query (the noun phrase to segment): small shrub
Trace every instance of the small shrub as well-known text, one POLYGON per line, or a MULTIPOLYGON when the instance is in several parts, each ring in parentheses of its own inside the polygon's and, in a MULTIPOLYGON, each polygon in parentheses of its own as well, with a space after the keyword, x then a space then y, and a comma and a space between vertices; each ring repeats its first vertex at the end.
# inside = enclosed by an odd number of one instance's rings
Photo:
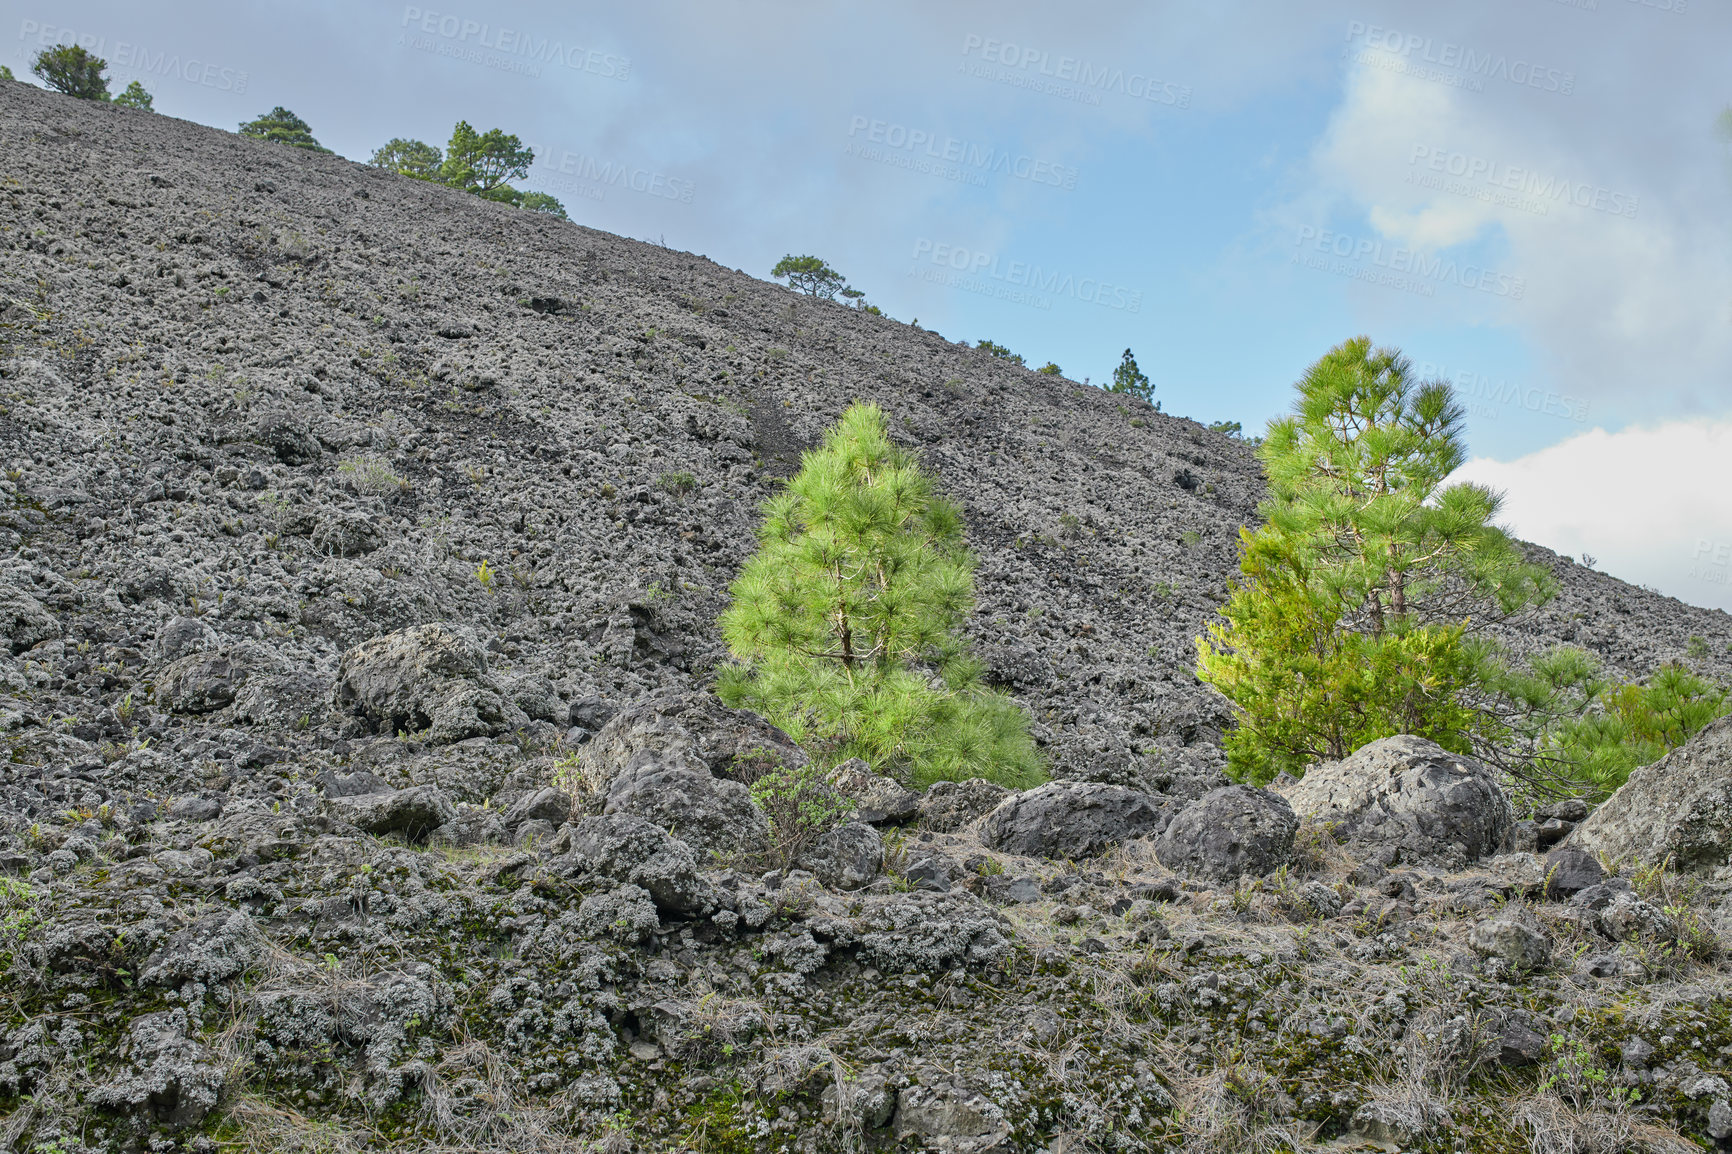
POLYGON ((758 750, 735 761, 734 775, 748 784, 754 801, 767 817, 770 825, 770 857, 772 865, 786 872, 824 833, 847 820, 856 808, 853 801, 837 792, 814 763, 791 769, 773 752, 758 750))
POLYGON ((696 487, 696 480, 692 473, 680 471, 681 472, 664 472, 658 479, 657 485, 665 491, 677 495, 684 495, 693 491, 696 487))
POLYGON ((380 495, 408 490, 409 484, 405 479, 394 473, 385 459, 372 455, 359 455, 340 461, 338 468, 339 474, 356 492, 371 495, 380 495))

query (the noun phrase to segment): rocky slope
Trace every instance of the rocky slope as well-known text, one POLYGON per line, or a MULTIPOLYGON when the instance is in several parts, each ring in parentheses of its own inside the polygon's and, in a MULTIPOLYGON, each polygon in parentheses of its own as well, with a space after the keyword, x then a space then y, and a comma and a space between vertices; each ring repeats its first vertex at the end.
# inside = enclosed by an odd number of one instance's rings
MULTIPOLYGON (((531 216, 352 163, 0 83, 0 634, 0 702, 5 990, 0 1105, 13 1148, 345 1148, 369 1141, 508 1149, 1015 1148, 1243 1148, 1308 1134, 1497 1149, 1500 1093, 1640 1130, 1664 1122, 1710 1141, 1726 1086, 1691 1089, 1726 1063, 1724 976, 1711 950, 1667 955, 1664 933, 1630 930, 1617 961, 1485 969, 1467 934, 1495 904, 1546 892, 1519 860, 1477 874, 1457 859, 1398 876, 1321 841, 1270 885, 1175 873, 1159 849, 1219 804, 1221 704, 1191 677, 1191 640, 1213 613, 1261 487, 1246 446, 1146 406, 1007 365, 913 327, 806 299, 706 260, 531 216), (784 883, 739 845, 714 857, 628 829, 613 777, 575 768, 589 735, 666 750, 605 723, 649 699, 686 701, 722 657, 712 623, 753 540, 756 505, 852 399, 876 400, 965 511, 979 566, 973 635, 995 678, 1033 711, 1056 777, 1091 784, 1053 812, 1060 835, 1091 825, 1116 856, 1088 862, 1039 830, 1009 839, 991 791, 938 790, 861 842, 863 889, 818 862, 784 883), (1590 1077, 1568 1103, 1522 1063, 1557 1068, 1550 1033, 1580 1037, 1659 1113, 1617 1113, 1590 1077), (1488 1084, 1481 1027, 1515 1047, 1488 1084)), ((1706 640, 1705 672, 1732 676, 1729 622, 1536 551, 1560 576, 1561 597, 1508 634, 1522 648, 1571 639, 1634 677, 1706 640)), ((1540 900, 1533 920, 1595 959, 1614 938, 1595 919, 1540 900)), ((733 753, 679 772, 735 785, 733 753)))

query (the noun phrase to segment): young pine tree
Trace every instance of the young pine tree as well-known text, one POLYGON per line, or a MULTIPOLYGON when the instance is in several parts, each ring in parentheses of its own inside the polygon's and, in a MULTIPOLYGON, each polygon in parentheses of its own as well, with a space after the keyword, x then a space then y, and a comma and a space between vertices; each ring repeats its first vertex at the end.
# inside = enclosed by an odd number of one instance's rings
POLYGON ((1398 350, 1376 349, 1362 336, 1331 350, 1298 382, 1294 414, 1273 422, 1259 451, 1270 481, 1261 529, 1241 532, 1241 579, 1208 636, 1198 638, 1199 676, 1234 701, 1238 725, 1226 739, 1230 765, 1241 778, 1264 783, 1282 770, 1298 774, 1313 760, 1340 758, 1369 741, 1403 732, 1461 752, 1487 748, 1509 736, 1487 699, 1497 694, 1501 671, 1493 647, 1475 631, 1486 621, 1549 597, 1547 574, 1524 560, 1517 547, 1493 522, 1500 497, 1482 486, 1443 482, 1463 462, 1462 411, 1446 382, 1418 382, 1398 350))
POLYGON ((856 756, 915 785, 980 776, 1018 788, 1044 780, 1022 709, 981 682, 981 668, 956 635, 972 600, 972 569, 958 509, 940 497, 910 454, 890 443, 881 409, 856 404, 804 459, 801 472, 766 503, 760 548, 731 587, 733 602, 721 619, 723 635, 740 664, 723 672, 718 691, 728 704, 752 709, 838 761, 856 756))

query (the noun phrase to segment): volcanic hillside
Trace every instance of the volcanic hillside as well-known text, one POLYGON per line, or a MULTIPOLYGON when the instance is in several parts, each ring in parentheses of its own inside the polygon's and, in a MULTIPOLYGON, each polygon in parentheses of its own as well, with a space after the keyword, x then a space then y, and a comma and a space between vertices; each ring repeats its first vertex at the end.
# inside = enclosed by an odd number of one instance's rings
MULTIPOLYGON (((722 655, 713 623, 753 539, 757 504, 851 400, 874 400, 964 511, 979 566, 973 636, 994 677, 1033 710, 1058 775, 1135 781, 1188 793, 1215 779, 1223 703, 1193 679, 1193 640, 1216 610, 1261 488, 1247 445, 1123 397, 1023 370, 910 325, 809 299, 704 258, 592 231, 346 161, 10 84, 0 87, 4 157, 0 458, 7 465, 7 579, 49 605, 65 628, 65 651, 9 665, 11 679, 64 713, 90 717, 151 682, 163 623, 192 616, 239 645, 237 676, 252 686, 237 724, 300 721, 323 733, 335 659, 361 639, 421 622, 461 622, 486 640, 500 670, 551 683, 550 721, 572 700, 621 701, 707 678, 722 655)), ((1691 634, 1710 641, 1709 673, 1728 676, 1732 619, 1646 592, 1536 549, 1563 581, 1563 595, 1522 628, 1519 645, 1576 641, 1631 677, 1683 655, 1691 634)))
MULTIPOLYGON (((1223 703, 1192 676, 1192 641, 1216 612, 1262 487, 1248 446, 1146 405, 1019 368, 900 322, 801 297, 703 258, 621 239, 350 162, 0 82, 0 1147, 44 1154, 397 1150, 527 1152, 1394 1150, 1527 1152, 1732 1149, 1730 721, 1718 722, 1590 812, 1579 800, 1521 815, 1485 765, 1397 735, 1270 791, 1222 781, 1223 703), (1032 711, 1057 781, 1018 794, 979 780, 910 791, 851 762, 801 798, 847 794, 828 829, 789 834, 787 794, 747 786, 807 756, 761 718, 722 708, 706 688, 724 656, 714 624, 754 539, 758 505, 854 399, 874 400, 963 510, 979 564, 972 638, 996 680, 1032 711)), ((1725 680, 1732 620, 1633 588, 1540 550, 1563 593, 1508 637, 1519 649, 1575 641, 1632 678, 1676 658, 1725 680)))

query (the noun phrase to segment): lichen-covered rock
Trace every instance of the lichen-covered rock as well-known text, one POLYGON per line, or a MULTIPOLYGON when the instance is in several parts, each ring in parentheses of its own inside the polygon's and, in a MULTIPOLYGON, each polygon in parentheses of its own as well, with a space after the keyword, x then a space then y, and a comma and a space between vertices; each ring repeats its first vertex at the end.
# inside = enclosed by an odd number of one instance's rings
POLYGON ((347 796, 326 797, 324 805, 334 817, 377 837, 399 834, 411 839, 419 839, 453 820, 457 814, 455 806, 443 792, 431 786, 415 786, 386 793, 370 793, 347 796))
POLYGON ((173 662, 164 670, 157 683, 156 700, 159 707, 178 713, 201 714, 219 710, 234 700, 241 675, 234 662, 224 653, 201 653, 190 654, 173 662))
POLYGON ((885 854, 881 837, 876 829, 864 822, 847 822, 823 833, 798 860, 798 866, 811 872, 825 885, 836 889, 853 890, 869 884, 882 870, 885 854))
POLYGON ((384 542, 384 536, 375 518, 361 513, 331 508, 321 513, 312 535, 312 543, 318 551, 328 556, 347 557, 360 556, 378 549, 384 542))
POLYGON ((238 976, 262 956, 268 944, 252 918, 242 911, 230 910, 206 915, 174 935, 149 957, 139 974, 139 980, 146 984, 177 988, 188 982, 196 982, 208 987, 238 976))
POLYGON ((0 584, 0 635, 8 640, 12 653, 22 653, 42 642, 61 637, 61 627, 57 618, 30 594, 7 584, 0 584))
POLYGON ((1012 1130, 1003 1108, 983 1094, 963 1086, 922 1084, 901 1089, 897 1095, 897 1103, 891 1126, 897 1139, 927 1148, 954 1151, 961 1154, 1002 1149, 1012 1130))
POLYGON ((728 709, 707 692, 662 696, 616 714, 584 748, 579 762, 589 786, 602 795, 604 814, 634 814, 658 824, 703 853, 751 854, 762 850, 768 837, 768 821, 753 803, 747 786, 729 774, 753 775, 774 764, 805 766, 807 756, 778 729, 750 712, 728 709))
POLYGON ((1659 940, 1671 940, 1677 938, 1677 925, 1664 911, 1642 900, 1633 893, 1622 892, 1613 895, 1610 901, 1598 911, 1597 922, 1602 932, 1614 941, 1659 940))
POLYGON ((1514 911, 1489 918, 1476 924, 1469 932, 1469 945, 1483 956, 1497 958, 1520 970, 1535 970, 1548 965, 1551 955, 1553 939, 1524 911, 1514 911))
POLYGON ((198 617, 179 616, 170 619, 157 633, 156 642, 158 656, 165 662, 171 662, 193 653, 209 651, 219 648, 221 643, 219 636, 209 623, 198 617))
POLYGON ((989 847, 1021 855, 1072 859, 1093 855, 1134 838, 1160 835, 1171 820, 1179 804, 1120 786, 1088 782, 1059 781, 1009 796, 989 813, 982 824, 981 839, 989 847))
POLYGON ((1653 865, 1669 861, 1671 868, 1702 873, 1732 863, 1732 716, 1711 723, 1684 744, 1650 765, 1633 770, 1628 780, 1579 824, 1566 843, 1609 859, 1653 865))
POLYGON ((402 630, 361 644, 346 652, 339 663, 335 695, 338 706, 364 718, 380 733, 425 732, 427 740, 438 743, 508 732, 528 724, 528 716, 505 698, 488 673, 484 650, 465 632, 437 623, 402 630))
POLYGON ((502 819, 504 826, 512 830, 525 822, 537 820, 548 822, 557 827, 572 817, 573 805, 571 797, 564 790, 554 787, 545 787, 521 798, 506 811, 502 819))
POLYGON ((232 712, 237 722, 282 727, 310 727, 323 720, 329 710, 329 682, 308 672, 294 671, 289 673, 249 676, 235 694, 232 712))
POLYGON ((648 762, 729 778, 749 767, 779 763, 795 769, 807 763, 806 755, 785 733, 752 712, 726 708, 712 693, 698 691, 660 695, 612 715, 580 754, 580 767, 592 790, 607 796, 616 778, 648 762))
POLYGON ((859 956, 865 962, 890 972, 943 970, 959 964, 987 966, 1001 964, 1012 948, 997 915, 986 904, 966 893, 913 893, 870 901, 856 922, 859 956))
POLYGON ((573 869, 637 885, 649 893, 658 908, 679 915, 702 914, 714 904, 712 887, 698 874, 698 861, 690 846, 642 817, 624 814, 585 818, 572 828, 568 862, 573 869))
POLYGON ((602 813, 640 816, 662 827, 704 854, 756 854, 766 846, 770 828, 766 817, 753 802, 749 788, 739 782, 717 777, 707 771, 676 762, 645 759, 636 761, 612 779, 602 813))
POLYGON ((445 847, 460 847, 504 843, 509 834, 505 824, 497 812, 474 806, 459 806, 457 815, 433 831, 428 838, 429 844, 445 847))
POLYGON ((989 813, 1012 792, 1007 788, 984 779, 975 778, 962 781, 942 781, 935 783, 921 796, 919 806, 919 824, 923 828, 937 832, 955 831, 989 813))
POLYGON ((1513 810, 1492 769, 1473 757, 1448 752, 1429 740, 1403 735, 1372 742, 1341 761, 1313 765, 1298 782, 1277 786, 1297 814, 1329 825, 1334 836, 1359 855, 1382 854, 1394 861, 1459 867, 1498 852, 1513 821, 1513 810))
POLYGON ((1284 798, 1273 792, 1242 784, 1213 790, 1182 808, 1155 842, 1155 854, 1162 864, 1180 873, 1221 880, 1266 875, 1290 860, 1298 820, 1284 798))
POLYGON ((892 779, 872 772, 864 759, 851 758, 835 767, 829 774, 829 782, 837 792, 855 803, 854 817, 858 820, 873 825, 902 825, 918 816, 921 796, 892 779))
POLYGON ((138 1016, 128 1025, 125 1052, 131 1066, 117 1077, 94 1088, 90 1094, 91 1103, 99 1107, 141 1113, 145 1117, 177 1128, 200 1124, 219 1099, 226 1083, 226 1066, 202 1043, 188 1036, 187 1011, 177 1008, 138 1016))

